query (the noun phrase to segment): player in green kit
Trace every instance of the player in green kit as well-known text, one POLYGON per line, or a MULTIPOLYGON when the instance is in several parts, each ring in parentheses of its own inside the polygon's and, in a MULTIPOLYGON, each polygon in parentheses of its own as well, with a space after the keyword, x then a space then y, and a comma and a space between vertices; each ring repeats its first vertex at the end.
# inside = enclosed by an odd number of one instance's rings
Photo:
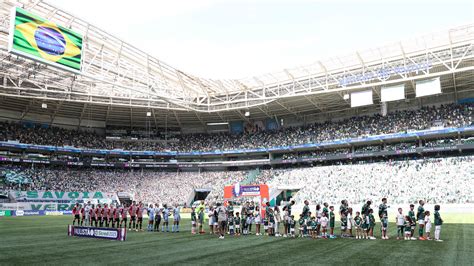
POLYGON ((419 206, 417 210, 417 218, 419 226, 418 232, 419 230, 419 240, 426 240, 423 235, 425 223, 424 219, 425 217, 425 210, 423 206, 424 206, 424 201, 422 200, 419 201, 419 206))
POLYGON ((301 214, 299 220, 298 219, 299 229, 299 236, 297 237, 302 237, 304 236, 305 226, 305 220, 303 214, 301 214))
POLYGON ((322 212, 325 213, 326 217, 329 217, 329 206, 327 202, 324 202, 323 205, 324 206, 322 212))
MULTIPOLYGON (((384 228, 383 219, 384 215, 388 220, 388 212, 387 210, 389 206, 387 204, 387 198, 382 198, 382 202, 379 206, 378 214, 381 222, 382 234, 382 239, 388 239, 388 235, 386 235, 387 231, 387 227, 385 227, 385 236, 384 233, 384 228)), ((388 222, 387 225, 388 227, 388 222)))
POLYGON ((375 228, 375 218, 373 214, 373 209, 371 209, 370 208, 368 217, 369 221, 369 228, 368 232, 369 236, 368 238, 372 240, 373 240, 377 239, 373 236, 374 226, 375 228))
POLYGON ((241 230, 240 226, 241 224, 241 220, 239 212, 236 212, 236 217, 234 218, 235 230, 236 235, 239 236, 241 235, 241 230))
POLYGON ((341 237, 346 237, 347 235, 346 228, 347 230, 347 223, 348 205, 347 200, 342 200, 341 203, 339 210, 341 225, 341 237))
POLYGON ((195 207, 192 207, 191 212, 191 217, 192 229, 192 233, 193 235, 196 234, 196 225, 197 219, 195 209, 195 207))
POLYGON ((303 228, 303 235, 307 236, 308 233, 307 230, 306 224, 309 219, 309 215, 310 211, 309 204, 308 200, 305 200, 304 203, 305 204, 303 208, 302 215, 302 216, 304 220, 303 224, 306 225, 303 228))
POLYGON ((441 227, 443 223, 443 219, 441 217, 439 212, 440 208, 440 205, 435 205, 434 208, 435 212, 434 213, 435 233, 435 241, 440 242, 444 241, 440 239, 440 237, 441 227))
POLYGON ((329 238, 331 239, 335 239, 337 237, 334 234, 335 223, 334 206, 330 206, 329 209, 330 210, 329 215, 329 220, 330 234, 329 238))
POLYGON ((199 225, 199 232, 200 234, 204 234, 205 233, 203 229, 204 215, 205 208, 205 204, 204 200, 201 200, 201 201, 197 208, 196 207, 196 212, 198 217, 199 225))
POLYGON ((411 224, 410 234, 411 238, 409 239, 413 240, 416 240, 416 237, 415 239, 414 234, 416 226, 416 219, 414 209, 414 204, 410 204, 410 211, 408 213, 409 218, 410 216, 411 224))
POLYGON ((316 219, 316 217, 312 216, 314 217, 311 217, 310 223, 311 237, 312 239, 316 239, 317 235, 317 224, 318 226, 316 219))

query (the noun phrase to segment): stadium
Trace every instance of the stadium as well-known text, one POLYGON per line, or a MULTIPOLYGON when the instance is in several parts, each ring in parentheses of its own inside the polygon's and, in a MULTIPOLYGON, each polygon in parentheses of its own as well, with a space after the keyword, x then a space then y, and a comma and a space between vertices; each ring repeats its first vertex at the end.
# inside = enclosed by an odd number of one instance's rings
POLYGON ((211 264, 387 264, 426 263, 436 265, 471 265, 474 258, 474 26, 473 20, 445 29, 430 29, 429 33, 387 44, 320 59, 312 58, 313 63, 238 79, 209 78, 176 68, 136 46, 132 40, 122 39, 63 8, 42 0, 2 0, 0 6, 0 265, 21 264, 211 264))

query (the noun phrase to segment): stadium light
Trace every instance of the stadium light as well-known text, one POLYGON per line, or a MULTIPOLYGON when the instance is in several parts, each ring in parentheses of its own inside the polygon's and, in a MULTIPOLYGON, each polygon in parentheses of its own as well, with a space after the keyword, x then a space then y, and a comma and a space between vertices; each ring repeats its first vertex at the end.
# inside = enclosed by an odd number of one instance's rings
POLYGON ((47 109, 47 104, 46 103, 42 103, 41 106, 43 109, 47 109))
POLYGON ((207 123, 208 126, 225 125, 227 125, 230 123, 226 122, 210 122, 212 123, 207 123))
POLYGON ((344 100, 348 100, 350 98, 349 94, 344 94, 343 97, 344 100))
POLYGON ((245 112, 245 117, 249 117, 250 116, 250 112, 248 111, 245 112))
POLYGON ((146 112, 146 116, 149 117, 151 117, 151 112, 146 112))

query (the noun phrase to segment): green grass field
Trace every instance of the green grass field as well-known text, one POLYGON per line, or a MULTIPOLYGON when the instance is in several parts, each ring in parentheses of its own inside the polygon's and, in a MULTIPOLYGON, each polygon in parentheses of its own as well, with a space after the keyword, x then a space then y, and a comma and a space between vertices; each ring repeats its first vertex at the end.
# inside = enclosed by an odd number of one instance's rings
MULTIPOLYGON (((399 264, 450 265, 472 265, 474 260, 474 224, 470 223, 471 219, 464 220, 460 223, 448 223, 443 225, 441 236, 444 242, 426 241, 404 241, 395 239, 396 229, 394 224, 389 225, 391 240, 319 239, 292 239, 279 237, 257 236, 226 237, 223 241, 212 235, 190 235, 190 220, 184 220, 180 233, 170 233, 128 232, 126 242, 72 237, 67 237, 67 224, 71 222, 71 217, 0 217, 0 265, 21 264, 132 264, 243 264, 249 265, 266 264, 399 264)), ((380 238, 379 227, 376 226, 376 237, 380 238)), ((447 220, 456 220, 447 216, 447 220)))

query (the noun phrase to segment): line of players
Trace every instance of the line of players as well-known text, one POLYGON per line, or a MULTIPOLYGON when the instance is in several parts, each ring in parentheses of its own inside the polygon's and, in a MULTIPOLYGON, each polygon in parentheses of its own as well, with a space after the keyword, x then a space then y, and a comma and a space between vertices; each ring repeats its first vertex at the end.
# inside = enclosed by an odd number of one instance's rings
POLYGON ((78 202, 73 208, 72 213, 74 217, 73 222, 74 226, 77 220, 77 225, 96 227, 109 227, 116 228, 126 227, 130 230, 142 230, 144 205, 141 202, 137 203, 133 202, 128 206, 125 204, 119 207, 112 204, 108 205, 107 203, 103 204, 91 204, 90 201, 82 207, 78 202), (130 220, 128 222, 128 216, 130 216, 130 220))
POLYGON ((137 203, 134 201, 129 205, 125 204, 121 206, 110 205, 106 204, 91 204, 90 201, 82 207, 78 202, 73 208, 72 213, 74 217, 73 221, 73 225, 77 224, 83 226, 87 226, 119 228, 124 227, 128 228, 129 230, 143 231, 143 213, 147 212, 149 219, 147 227, 147 231, 159 231, 162 216, 163 218, 162 232, 169 232, 169 217, 173 216, 173 224, 171 232, 179 232, 179 224, 181 219, 180 212, 180 208, 176 206, 170 209, 165 203, 161 208, 158 203, 156 209, 152 203, 147 209, 142 202, 137 203), (130 216, 130 220, 128 220, 128 216, 130 216))
MULTIPOLYGON (((226 207, 219 203, 216 208, 211 207, 208 214, 209 218, 210 234, 219 232, 220 238, 224 238, 225 232, 232 235, 248 235, 252 230, 252 224, 256 224, 256 235, 261 235, 261 224, 263 224, 265 235, 280 236, 279 229, 280 222, 284 225, 283 237, 295 236, 295 226, 299 225, 299 237, 325 238, 336 238, 334 233, 335 225, 334 206, 330 206, 326 203, 316 206, 316 215, 312 216, 309 206, 309 202, 305 200, 302 212, 297 222, 290 211, 295 203, 293 200, 283 207, 283 219, 277 205, 273 209, 268 202, 265 207, 265 216, 261 219, 259 206, 248 202, 243 205, 240 212, 234 213, 232 202, 226 207)), ((180 209, 177 205, 169 209, 166 204, 162 207, 151 205, 146 209, 141 202, 119 207, 104 205, 94 205, 88 202, 84 207, 77 203, 72 210, 74 217, 73 226, 77 220, 80 225, 100 227, 127 227, 128 214, 130 217, 128 224, 129 230, 142 231, 143 217, 143 212, 147 211, 149 218, 147 231, 159 231, 162 217, 163 219, 162 232, 169 232, 169 218, 173 214, 173 224, 171 232, 179 232, 180 214, 180 209)), ((340 237, 354 237, 353 232, 354 227, 356 239, 374 239, 375 218, 371 207, 372 201, 367 201, 362 207, 361 212, 356 212, 353 218, 353 209, 348 206, 347 200, 342 200, 339 210, 341 231, 340 237)), ((414 211, 414 205, 410 204, 410 210, 406 216, 400 207, 396 216, 397 232, 397 239, 416 240, 414 236, 417 220, 419 240, 430 240, 431 226, 430 212, 424 209, 424 201, 420 200, 416 215, 414 211)), ((196 235, 199 224, 199 233, 203 234, 204 215, 205 205, 203 201, 197 208, 193 207, 191 213, 192 233, 196 235)), ((380 219, 382 239, 388 239, 388 210, 387 199, 383 197, 378 214, 380 219)), ((439 237, 443 221, 439 213, 440 205, 435 205, 434 213, 435 233, 435 241, 442 241, 439 237)))
MULTIPOLYGON (((326 238, 334 239, 335 220, 334 207, 327 204, 316 205, 316 215, 312 216, 308 201, 304 202, 303 210, 297 221, 290 211, 295 202, 291 200, 283 209, 283 219, 278 206, 272 208, 268 202, 265 207, 265 216, 261 219, 259 206, 249 206, 248 202, 243 205, 240 213, 234 213, 231 201, 226 208, 219 203, 216 208, 209 208, 209 225, 211 234, 218 232, 220 234, 219 238, 224 238, 225 233, 238 236, 250 234, 253 222, 256 226, 256 235, 262 235, 260 228, 263 223, 265 235, 280 236, 279 229, 279 224, 284 223, 283 237, 296 236, 295 227, 299 225, 299 237, 326 238)), ((347 200, 342 200, 339 211, 341 230, 340 236, 344 238, 368 239, 373 240, 376 221, 371 207, 372 201, 367 201, 362 207, 361 212, 356 212, 354 217, 352 208, 348 206, 347 200), (352 233, 355 228, 355 235, 352 233)), ((399 208, 396 218, 397 232, 397 239, 414 240, 430 240, 432 224, 429 211, 424 210, 424 201, 420 200, 416 215, 414 209, 415 205, 411 204, 408 214, 404 216, 402 208, 399 208), (418 220, 418 238, 414 237, 418 220)), ((388 239, 388 211, 387 199, 383 198, 379 208, 381 239, 388 239)), ((441 242, 440 234, 443 221, 439 212, 441 206, 435 205, 434 210, 435 240, 441 242)), ((194 207, 191 214, 192 234, 196 234, 196 224, 200 225, 200 233, 202 233, 202 219, 198 217, 197 212, 194 207)))

